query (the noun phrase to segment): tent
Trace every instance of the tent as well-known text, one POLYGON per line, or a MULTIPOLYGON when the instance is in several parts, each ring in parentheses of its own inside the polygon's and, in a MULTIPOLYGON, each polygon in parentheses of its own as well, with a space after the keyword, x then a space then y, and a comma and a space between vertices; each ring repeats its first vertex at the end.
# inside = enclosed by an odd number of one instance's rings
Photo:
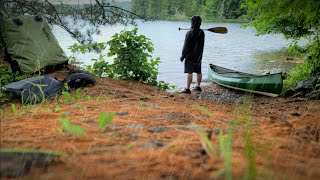
POLYGON ((42 71, 53 70, 54 67, 68 63, 68 59, 66 55, 62 49, 59 45, 57 40, 53 34, 46 20, 40 15, 35 16, 27 15, 15 17, 7 17, 3 11, 0 15, 0 28, 1 38, 4 42, 7 53, 9 55, 10 59, 11 66, 17 66, 17 69, 24 73, 37 73, 42 71))

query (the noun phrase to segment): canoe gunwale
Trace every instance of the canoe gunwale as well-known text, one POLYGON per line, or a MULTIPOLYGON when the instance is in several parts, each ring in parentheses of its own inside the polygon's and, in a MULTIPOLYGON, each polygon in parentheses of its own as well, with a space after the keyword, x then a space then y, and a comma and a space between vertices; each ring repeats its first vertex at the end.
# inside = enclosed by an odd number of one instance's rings
POLYGON ((282 77, 282 73, 276 73, 264 75, 259 75, 247 73, 243 73, 243 72, 236 71, 229 69, 224 68, 211 64, 210 65, 210 69, 217 74, 218 74, 225 77, 232 78, 257 78, 261 77, 266 78, 264 77, 278 75, 280 74, 282 77), (215 67, 223 69, 229 70, 229 72, 220 72, 214 71, 216 70, 212 67, 215 67), (242 75, 243 76, 229 76, 225 74, 230 73, 242 75))

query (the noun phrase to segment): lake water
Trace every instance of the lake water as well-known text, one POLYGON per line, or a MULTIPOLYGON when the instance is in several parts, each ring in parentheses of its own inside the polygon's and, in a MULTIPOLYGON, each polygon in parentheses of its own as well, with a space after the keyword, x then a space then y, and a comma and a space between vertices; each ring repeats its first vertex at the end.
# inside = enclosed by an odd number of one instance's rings
MULTIPOLYGON (((207 79, 208 65, 211 63, 224 67, 246 72, 251 73, 260 73, 265 70, 278 69, 282 70, 292 68, 295 64, 286 60, 286 56, 281 53, 290 43, 279 35, 273 35, 255 36, 255 32, 254 28, 242 28, 242 24, 236 23, 202 23, 201 28, 205 29, 208 28, 222 26, 228 28, 228 34, 219 34, 205 31, 205 46, 203 56, 202 70, 204 79, 207 79)), ((161 63, 159 66, 159 74, 158 79, 163 80, 171 84, 176 85, 180 88, 184 87, 186 82, 186 76, 183 72, 183 63, 179 62, 186 31, 178 31, 178 27, 189 28, 190 22, 177 22, 157 21, 155 22, 138 23, 137 27, 139 28, 138 33, 150 38, 154 45, 153 58, 160 57, 161 63)), ((95 40, 99 42, 107 42, 113 34, 125 30, 130 30, 134 28, 130 26, 117 25, 101 28, 101 36, 95 36, 95 40)), ((70 35, 58 27, 54 27, 53 31, 61 46, 65 51, 68 56, 72 55, 68 47, 76 42, 70 35)), ((86 65, 92 64, 91 58, 99 56, 94 53, 88 53, 77 58, 86 65)))

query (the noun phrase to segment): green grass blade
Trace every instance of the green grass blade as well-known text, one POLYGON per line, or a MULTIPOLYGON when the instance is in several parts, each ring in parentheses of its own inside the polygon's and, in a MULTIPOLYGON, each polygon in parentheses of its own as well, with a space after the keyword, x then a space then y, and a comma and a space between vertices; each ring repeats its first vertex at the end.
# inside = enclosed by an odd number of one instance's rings
POLYGON ((104 131, 106 126, 110 124, 111 120, 116 116, 116 113, 110 113, 110 114, 103 112, 102 111, 99 115, 98 119, 99 131, 102 132, 104 131))
POLYGON ((86 136, 86 133, 82 127, 78 125, 74 125, 66 118, 62 118, 60 122, 60 123, 64 130, 70 134, 70 135, 79 136, 86 136))

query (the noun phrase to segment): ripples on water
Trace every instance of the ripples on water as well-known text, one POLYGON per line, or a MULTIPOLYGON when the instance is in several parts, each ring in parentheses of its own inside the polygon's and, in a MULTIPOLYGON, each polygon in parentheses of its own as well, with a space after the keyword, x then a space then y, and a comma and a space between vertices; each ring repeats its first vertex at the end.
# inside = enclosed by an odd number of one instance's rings
MULTIPOLYGON (((252 28, 242 28, 240 23, 203 23, 201 27, 204 29, 214 27, 222 26, 228 28, 228 34, 219 34, 205 31, 205 45, 203 57, 203 69, 204 79, 207 79, 207 70, 210 63, 229 68, 250 73, 259 73, 264 70, 279 69, 287 69, 293 67, 292 63, 285 61, 286 59, 281 52, 286 48, 289 42, 278 35, 273 35, 255 36, 255 30, 252 28)), ((179 62, 186 31, 178 31, 178 27, 182 27, 186 28, 190 27, 190 22, 176 22, 158 21, 156 22, 138 23, 139 34, 143 34, 153 42, 155 50, 154 49, 153 58, 160 57, 162 63, 159 65, 159 74, 158 79, 174 84, 181 88, 185 86, 186 76, 183 72, 183 63, 179 62)), ((73 55, 67 47, 77 42, 68 35, 68 34, 58 27, 54 27, 53 31, 61 46, 64 49, 68 56, 73 55)), ((125 27, 120 25, 102 28, 101 35, 94 38, 99 42, 107 42, 113 34, 125 30, 132 30, 132 26, 125 27)), ((90 59, 98 55, 94 53, 89 53, 77 57, 87 65, 92 63, 90 59)))

